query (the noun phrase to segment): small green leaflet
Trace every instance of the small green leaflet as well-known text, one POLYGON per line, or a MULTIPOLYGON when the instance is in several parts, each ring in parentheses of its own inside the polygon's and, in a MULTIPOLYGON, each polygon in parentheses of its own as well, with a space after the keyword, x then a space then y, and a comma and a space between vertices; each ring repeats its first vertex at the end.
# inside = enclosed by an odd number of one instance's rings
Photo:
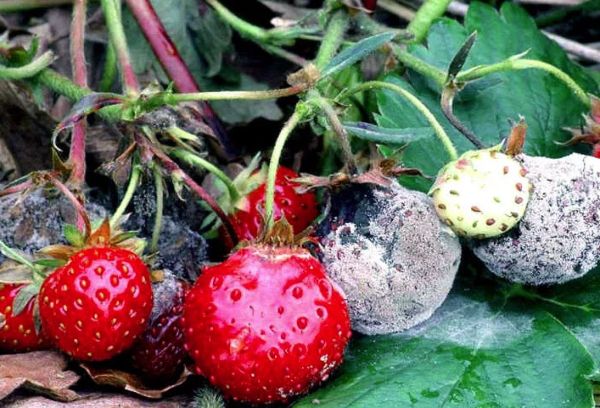
POLYGON ((396 145, 404 144, 424 138, 433 136, 434 133, 432 129, 427 127, 396 129, 385 128, 375 125, 363 122, 348 122, 343 124, 346 131, 361 139, 376 143, 396 145))
POLYGON ((386 32, 366 38, 347 48, 342 51, 332 59, 326 67, 321 71, 321 79, 340 71, 349 66, 359 61, 386 43, 392 40, 397 34, 394 32, 386 32))

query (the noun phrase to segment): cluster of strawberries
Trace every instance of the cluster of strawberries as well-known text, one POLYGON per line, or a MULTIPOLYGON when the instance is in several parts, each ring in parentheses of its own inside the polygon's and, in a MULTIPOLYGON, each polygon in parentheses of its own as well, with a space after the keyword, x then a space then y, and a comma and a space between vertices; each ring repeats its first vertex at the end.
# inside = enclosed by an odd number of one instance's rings
MULTIPOLYGON (((288 400, 326 379, 341 363, 351 332, 347 305, 341 292, 327 276, 321 263, 301 246, 278 238, 257 240, 263 220, 265 187, 264 181, 237 203, 230 216, 237 234, 250 243, 240 246, 222 263, 207 267, 191 289, 186 283, 179 282, 169 291, 160 290, 162 283, 152 283, 152 275, 142 258, 119 237, 124 233, 111 232, 107 221, 76 247, 54 247, 44 252, 64 260, 63 264, 51 272, 41 283, 38 294, 22 299, 30 289, 28 283, 0 284, 0 351, 21 352, 51 347, 57 348, 78 361, 106 361, 118 356, 128 356, 134 367, 150 381, 160 382, 173 377, 185 362, 187 354, 193 361, 195 371, 205 377, 231 399, 253 403, 268 403, 288 400)), ((312 192, 298 192, 297 173, 281 166, 277 174, 274 213, 276 219, 283 218, 283 235, 306 230, 318 214, 316 195, 312 192)))

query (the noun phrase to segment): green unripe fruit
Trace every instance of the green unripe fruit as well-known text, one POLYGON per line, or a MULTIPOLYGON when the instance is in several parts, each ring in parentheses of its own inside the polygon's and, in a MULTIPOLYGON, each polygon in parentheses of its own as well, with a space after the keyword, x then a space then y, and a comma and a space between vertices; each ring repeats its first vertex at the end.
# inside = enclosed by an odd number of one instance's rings
POLYGON ((530 196, 532 185, 526 177, 526 171, 522 165, 512 157, 500 152, 497 146, 493 148, 466 152, 455 161, 449 163, 440 171, 430 192, 438 215, 455 233, 461 236, 480 239, 494 237, 502 234, 514 227, 524 215, 530 196))

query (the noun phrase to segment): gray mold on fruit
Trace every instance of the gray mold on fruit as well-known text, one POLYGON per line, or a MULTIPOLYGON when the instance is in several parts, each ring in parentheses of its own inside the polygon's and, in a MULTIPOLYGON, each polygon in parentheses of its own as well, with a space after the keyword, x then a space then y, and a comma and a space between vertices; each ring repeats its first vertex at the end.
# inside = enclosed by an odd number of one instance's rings
POLYGON ((390 189, 375 189, 369 203, 359 204, 368 206, 368 213, 355 219, 356 223, 346 222, 327 234, 323 240, 323 261, 329 275, 344 290, 348 302, 353 329, 368 335, 390 333, 405 330, 429 318, 446 298, 452 286, 461 259, 461 247, 457 238, 451 230, 440 222, 430 199, 424 194, 406 189, 395 184, 390 189))
MULTIPOLYGON (((7 197, 0 200, 0 210, 3 215, 0 219, 0 239, 10 246, 31 254, 46 246, 53 244, 66 243, 63 234, 64 223, 75 224, 75 213, 70 202, 61 195, 49 195, 40 189, 21 197, 7 197)), ((105 218, 108 213, 102 206, 89 202, 86 206, 92 220, 105 218)), ((0 262, 4 261, 4 257, 0 254, 0 262)))
POLYGON ((469 242, 475 254, 493 273, 514 282, 535 285, 561 283, 580 277, 596 266, 600 257, 600 160, 590 156, 573 154, 560 159, 552 159, 541 157, 520 156, 534 188, 526 213, 518 226, 503 236, 487 240, 469 242))

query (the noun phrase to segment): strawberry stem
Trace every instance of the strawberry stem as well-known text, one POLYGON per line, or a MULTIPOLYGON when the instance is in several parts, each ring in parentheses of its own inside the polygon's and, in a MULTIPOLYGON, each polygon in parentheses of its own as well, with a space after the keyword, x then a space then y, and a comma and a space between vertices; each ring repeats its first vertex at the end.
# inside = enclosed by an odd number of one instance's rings
POLYGON ((443 89, 441 97, 441 105, 442 111, 449 122, 467 138, 473 145, 479 149, 485 148, 484 143, 480 141, 478 137, 459 120, 455 115, 453 111, 453 100, 458 89, 450 84, 443 89))
POLYGON ((414 42, 422 42, 425 38, 431 26, 435 20, 443 15, 451 1, 452 0, 426 0, 417 11, 414 17, 407 27, 408 31, 414 34, 414 42))
POLYGON ((66 185, 61 182, 55 175, 49 174, 48 181, 56 187, 71 203, 76 211, 77 216, 77 220, 76 224, 78 229, 88 237, 91 233, 91 224, 86 210, 84 206, 81 202, 66 185))
POLYGON ((184 161, 191 165, 205 170, 212 174, 224 183, 228 190, 231 202, 236 202, 241 196, 233 181, 220 169, 212 163, 193 153, 182 148, 176 148, 169 151, 171 155, 184 161))
POLYGON ((54 55, 51 51, 47 51, 36 59, 27 64, 20 67, 10 67, 0 66, 0 79, 5 80, 20 80, 30 78, 38 74, 50 65, 55 59, 54 55))
POLYGON ((298 85, 285 88, 269 90, 243 91, 224 91, 206 92, 184 93, 166 94, 164 95, 166 103, 173 104, 184 102, 197 101, 222 100, 262 100, 273 99, 295 95, 306 90, 306 86, 298 85))
POLYGON ((422 114, 432 127, 438 138, 444 147, 451 160, 455 160, 458 158, 458 154, 452 141, 441 125, 430 111, 416 96, 399 86, 391 83, 380 81, 368 81, 343 92, 338 97, 338 99, 346 98, 354 94, 369 90, 378 89, 387 89, 396 93, 405 99, 417 109, 422 114))
POLYGON ((346 165, 350 174, 357 174, 357 164, 353 154, 347 133, 332 105, 324 98, 320 96, 313 98, 317 104, 323 111, 332 129, 337 136, 340 144, 346 165))
POLYGON ((327 28, 320 47, 314 62, 317 68, 322 69, 326 66, 333 57, 343 42, 345 33, 349 24, 349 19, 346 10, 340 9, 333 14, 327 24, 327 28))
POLYGON ((555 66, 542 61, 528 59, 514 58, 510 58, 498 63, 480 66, 475 67, 458 74, 455 79, 458 82, 466 82, 475 80, 487 75, 514 70, 537 69, 542 70, 552 75, 559 80, 570 89, 575 96, 587 107, 591 107, 591 98, 569 75, 555 66))
POLYGON ((110 40, 115 49, 121 72, 123 83, 125 90, 128 95, 137 95, 140 89, 138 81, 132 65, 125 36, 121 19, 120 0, 101 0, 101 3, 105 18, 110 40))
POLYGON ((164 208, 164 184, 163 179, 158 166, 154 165, 152 169, 154 177, 156 196, 156 210, 151 242, 150 247, 150 251, 153 253, 158 251, 158 245, 162 228, 162 224, 164 208))
MULTIPOLYGON (((70 46, 71 62, 74 80, 77 85, 87 88, 87 70, 85 58, 85 47, 84 49, 87 4, 87 0, 75 0, 73 8, 73 16, 71 26, 70 46)), ((69 158, 69 163, 71 166, 71 172, 69 180, 69 184, 80 194, 85 181, 86 165, 86 155, 85 151, 86 139, 86 122, 85 118, 76 123, 73 127, 69 158)))
POLYGON ((2 0, 0 3, 0 13, 17 12, 29 10, 39 8, 46 8, 71 4, 74 0, 2 0))
POLYGON ((138 187, 142 171, 142 167, 139 163, 139 158, 136 154, 132 161, 129 183, 128 184, 124 195, 119 205, 113 214, 110 220, 110 225, 113 230, 116 227, 121 219, 130 203, 137 188, 138 187))
POLYGON ((265 198, 265 230, 269 231, 272 227, 274 223, 274 216, 273 212, 275 189, 275 181, 283 148, 289 136, 302 119, 302 116, 297 109, 296 109, 281 130, 276 140, 270 160, 268 171, 265 198))
POLYGON ((115 50, 113 44, 108 44, 106 48, 105 59, 104 66, 102 72, 102 76, 99 85, 100 92, 109 92, 112 88, 118 73, 117 64, 117 59, 115 50))

